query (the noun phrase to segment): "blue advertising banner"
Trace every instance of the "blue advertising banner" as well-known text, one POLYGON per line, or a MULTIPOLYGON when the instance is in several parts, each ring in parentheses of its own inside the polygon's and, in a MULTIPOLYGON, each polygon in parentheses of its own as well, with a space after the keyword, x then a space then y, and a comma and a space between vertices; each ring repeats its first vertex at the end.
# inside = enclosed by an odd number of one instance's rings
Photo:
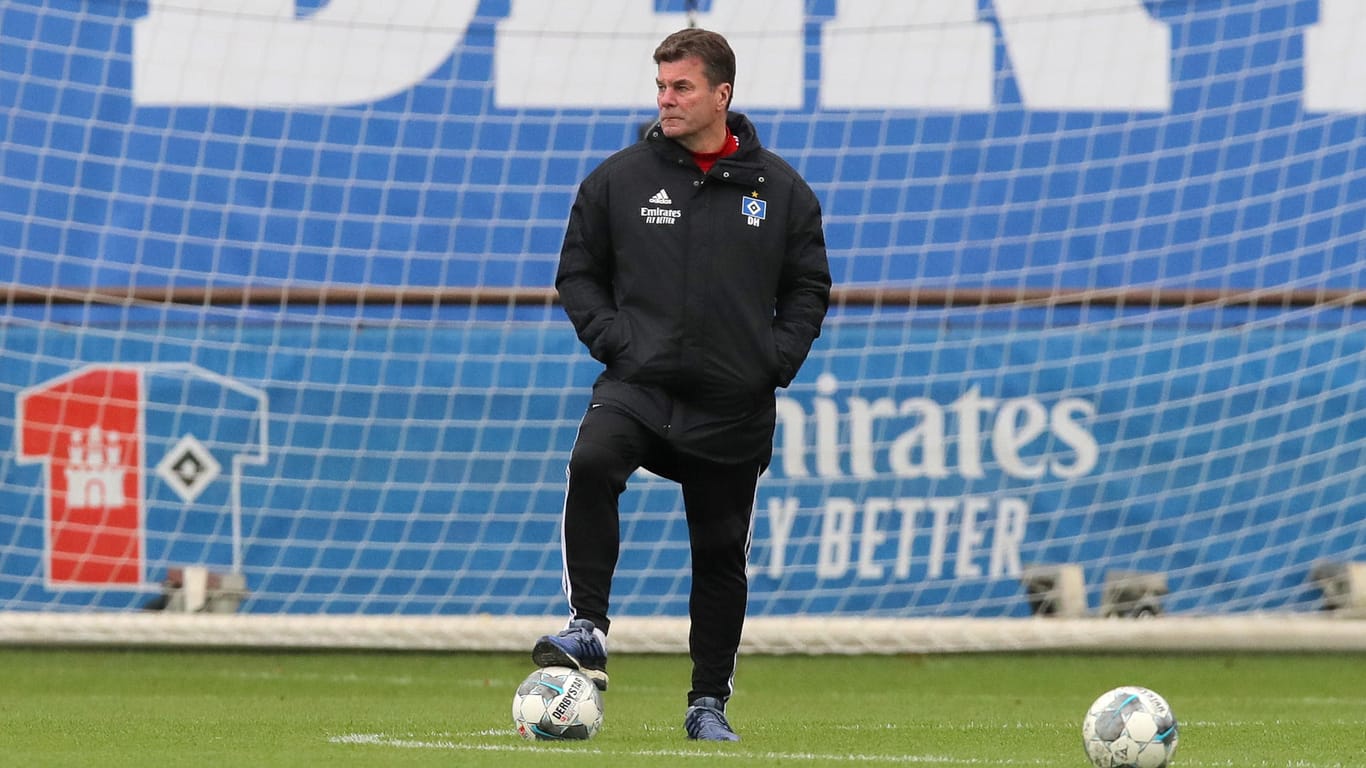
MULTIPOLYGON (((751 603, 756 614, 821 613, 1014 615, 1028 612, 1019 580, 1023 566, 1078 562, 1097 578, 1110 568, 1160 571, 1171 579, 1171 610, 1218 611, 1302 607, 1318 598, 1304 575, 1314 560, 1349 557, 1366 546, 1357 497, 1366 438, 1361 369, 1366 335, 1279 330, 1200 333, 1117 328, 1105 333, 912 331, 897 324, 841 324, 781 401, 776 455, 757 496, 751 603), (953 336, 972 337, 971 355, 940 353, 953 336)), ((204 355, 196 338, 171 336, 144 343, 80 344, 77 367, 59 360, 78 345, 79 333, 7 331, 4 353, 39 351, 49 362, 39 370, 0 368, 0 390, 30 402, 97 373, 137 371, 151 393, 134 403, 142 412, 122 440, 143 445, 141 461, 118 468, 143 478, 144 584, 83 589, 54 582, 44 561, 57 471, 79 462, 24 433, 49 425, 6 394, 0 412, 20 413, 14 427, 0 421, 0 445, 23 445, 25 461, 6 461, 0 484, 0 539, 11 543, 0 558, 0 604, 138 605, 169 568, 189 562, 229 569, 237 545, 256 611, 540 614, 560 606, 558 524, 567 454, 596 368, 563 323, 552 326, 244 330, 233 350, 204 355), (212 477, 163 469, 187 458, 221 468, 212 477), (153 361, 181 356, 223 371, 153 361)), ((687 597, 687 536, 674 486, 638 475, 622 502, 623 557, 615 604, 623 614, 684 615, 687 597)))
MULTIPOLYGON (((171 3, 14 0, 0 9, 0 101, 7 113, 0 161, 0 279, 29 286, 345 283, 387 286, 548 286, 574 187, 591 166, 634 139, 653 114, 653 42, 689 22, 682 0, 600 0, 589 5, 505 0, 329 0, 267 0, 245 15, 231 0, 200 1, 201 15, 171 3), (595 30, 591 45, 573 42, 584 27, 595 30), (601 18, 613 18, 612 35, 601 35, 601 18)), ((1203 288, 1360 287, 1356 233, 1366 227, 1366 158, 1360 150, 1366 65, 1354 52, 1366 28, 1356 0, 1231 0, 1219 3, 1111 1, 1100 14, 1075 3, 1046 12, 1024 0, 924 0, 876 4, 822 0, 711 0, 695 20, 731 33, 742 64, 735 108, 752 115, 765 141, 797 167, 823 198, 836 280, 841 285, 1087 288, 1161 284, 1203 288)))

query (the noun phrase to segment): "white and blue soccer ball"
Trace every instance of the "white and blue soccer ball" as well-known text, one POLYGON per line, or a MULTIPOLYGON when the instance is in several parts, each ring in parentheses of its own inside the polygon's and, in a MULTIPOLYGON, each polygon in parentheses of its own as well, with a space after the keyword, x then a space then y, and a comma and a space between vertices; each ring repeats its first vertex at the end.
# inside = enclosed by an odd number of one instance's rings
POLYGON ((528 740, 585 740, 593 737, 602 726, 604 709, 601 695, 593 682, 580 671, 566 667, 554 666, 539 669, 529 675, 519 686, 513 698, 512 713, 514 725, 519 735, 528 740))
POLYGON ((1166 768, 1177 747, 1178 737, 1178 724, 1170 707, 1163 697, 1148 688, 1126 685, 1104 693, 1091 705, 1083 721, 1083 745, 1087 755, 1096 768, 1166 768))

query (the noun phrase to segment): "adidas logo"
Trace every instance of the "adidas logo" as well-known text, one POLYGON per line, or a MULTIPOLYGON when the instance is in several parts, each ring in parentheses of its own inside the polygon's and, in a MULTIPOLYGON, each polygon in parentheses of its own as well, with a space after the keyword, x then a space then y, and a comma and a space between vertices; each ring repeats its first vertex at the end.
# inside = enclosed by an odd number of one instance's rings
POLYGON ((673 201, 669 197, 666 191, 661 188, 655 195, 650 198, 648 202, 659 205, 671 205, 673 201))

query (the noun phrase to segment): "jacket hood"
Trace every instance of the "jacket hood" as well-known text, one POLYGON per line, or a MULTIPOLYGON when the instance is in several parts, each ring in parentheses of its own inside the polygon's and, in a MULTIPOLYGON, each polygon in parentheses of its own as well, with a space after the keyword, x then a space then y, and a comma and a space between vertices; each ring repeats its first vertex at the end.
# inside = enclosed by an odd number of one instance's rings
MULTIPOLYGON (((725 122, 733 135, 737 138, 739 146, 738 150, 726 158, 734 160, 745 160, 762 149, 755 126, 744 113, 729 111, 725 122)), ((660 124, 657 120, 644 134, 644 140, 658 151, 666 153, 670 157, 680 157, 691 158, 691 152, 676 141, 664 135, 660 124)))

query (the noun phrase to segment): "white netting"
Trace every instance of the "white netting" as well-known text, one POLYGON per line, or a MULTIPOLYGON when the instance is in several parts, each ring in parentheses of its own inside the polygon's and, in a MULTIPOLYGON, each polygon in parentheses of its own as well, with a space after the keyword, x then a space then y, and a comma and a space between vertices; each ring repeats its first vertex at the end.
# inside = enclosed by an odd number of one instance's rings
MULTIPOLYGON (((565 458, 597 368, 549 297, 564 219, 578 180, 652 118, 650 49, 666 32, 693 22, 729 34, 741 59, 735 105, 811 183, 823 203, 838 303, 802 375, 781 397, 777 456, 758 493, 751 604, 760 626, 794 619, 851 622, 874 648, 889 634, 950 631, 965 617, 1007 646, 1029 646, 1009 621, 1030 615, 1026 568, 1080 565, 1086 611, 1102 611, 1106 579, 1124 571, 1161 575, 1168 614, 1304 614, 1322 603, 1314 566, 1366 559, 1360 233, 1366 220, 1366 153, 1362 153, 1365 8, 1353 0, 1193 2, 1030 0, 452 2, 447 0, 151 0, 145 3, 14 0, 0 8, 0 274, 9 286, 0 333, 0 608, 55 631, 99 608, 91 631, 144 632, 110 613, 155 603, 185 566, 246 578, 242 613, 323 632, 368 634, 372 620, 417 637, 404 621, 496 616, 517 643, 561 612, 558 529, 565 458), (320 615, 357 620, 352 628, 302 621, 320 615)), ((623 498, 623 550, 614 603, 628 637, 632 620, 675 629, 687 606, 687 543, 675 487, 642 475, 623 498)), ((1113 624, 1085 621, 1056 631, 1101 639, 1113 624)))

